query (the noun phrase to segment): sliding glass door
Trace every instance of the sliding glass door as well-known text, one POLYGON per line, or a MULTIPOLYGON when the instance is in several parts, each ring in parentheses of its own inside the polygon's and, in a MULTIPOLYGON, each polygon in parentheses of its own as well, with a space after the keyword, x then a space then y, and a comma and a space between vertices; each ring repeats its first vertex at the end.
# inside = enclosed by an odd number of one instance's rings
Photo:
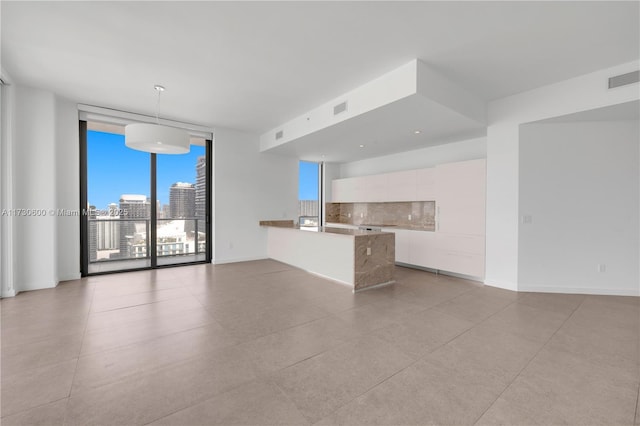
POLYGON ((189 154, 177 155, 158 154, 156 161, 156 193, 157 205, 155 249, 158 265, 185 263, 205 260, 206 254, 207 229, 206 224, 207 186, 206 175, 207 167, 206 146, 192 145, 189 154))
POLYGON ((81 144, 81 243, 82 247, 81 268, 84 275, 189 263, 210 261, 210 192, 211 142, 193 137, 190 153, 180 155, 152 154, 129 149, 124 144, 123 127, 80 121, 81 144))

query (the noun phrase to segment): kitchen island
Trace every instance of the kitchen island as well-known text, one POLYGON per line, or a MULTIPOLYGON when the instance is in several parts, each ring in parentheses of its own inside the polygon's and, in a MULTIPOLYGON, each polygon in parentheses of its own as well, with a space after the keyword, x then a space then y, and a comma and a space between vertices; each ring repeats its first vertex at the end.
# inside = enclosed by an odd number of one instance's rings
POLYGON ((358 230, 326 227, 304 228, 274 225, 263 222, 268 231, 267 255, 271 258, 307 271, 351 286, 354 292, 365 289, 394 283, 395 253, 395 234, 388 232, 358 230))

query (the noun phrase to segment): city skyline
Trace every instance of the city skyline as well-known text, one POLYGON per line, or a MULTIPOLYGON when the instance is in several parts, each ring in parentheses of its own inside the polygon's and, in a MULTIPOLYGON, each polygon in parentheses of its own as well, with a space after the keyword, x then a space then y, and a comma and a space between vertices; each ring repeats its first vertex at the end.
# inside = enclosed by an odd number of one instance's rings
MULTIPOLYGON (((136 194, 150 196, 150 154, 125 147, 124 135, 89 130, 87 134, 87 161, 88 203, 100 210, 108 210, 109 204, 118 204, 122 194, 136 194)), ((160 207, 170 204, 170 187, 179 182, 198 184, 197 172, 198 158, 205 155, 205 147, 192 145, 190 153, 178 155, 157 155, 157 199, 160 203, 160 207)), ((299 161, 298 200, 318 200, 318 163, 299 161)))

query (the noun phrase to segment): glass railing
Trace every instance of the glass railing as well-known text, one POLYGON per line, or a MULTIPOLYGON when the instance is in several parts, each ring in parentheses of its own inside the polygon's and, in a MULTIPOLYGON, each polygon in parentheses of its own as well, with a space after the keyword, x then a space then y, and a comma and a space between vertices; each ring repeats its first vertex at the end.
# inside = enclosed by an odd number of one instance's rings
MULTIPOLYGON (((101 218, 99 219, 88 219, 88 235, 89 263, 144 259, 149 259, 151 250, 149 238, 151 227, 151 219, 137 219, 101 218)), ((164 219, 158 219, 156 230, 156 254, 158 258, 166 258, 184 256, 204 258, 206 251, 206 222, 204 218, 194 218, 164 219)))

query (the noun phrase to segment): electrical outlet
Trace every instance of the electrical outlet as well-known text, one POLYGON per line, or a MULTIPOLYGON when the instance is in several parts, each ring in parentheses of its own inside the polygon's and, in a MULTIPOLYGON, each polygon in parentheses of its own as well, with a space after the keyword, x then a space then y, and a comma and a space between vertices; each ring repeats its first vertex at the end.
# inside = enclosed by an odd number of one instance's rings
POLYGON ((348 213, 348 218, 351 218, 351 213, 348 213))
POLYGON ((522 224, 532 224, 532 216, 530 215, 523 215, 521 220, 522 224))
POLYGON ((412 216, 410 213, 408 216, 408 220, 411 221, 412 220, 412 216))
POLYGON ((363 219, 364 215, 361 211, 360 216, 361 219, 362 217, 363 219))
POLYGON ((598 264, 597 269, 597 271, 600 273, 602 273, 606 272, 606 264, 598 264))
POLYGON ((371 254, 371 247, 367 247, 367 256, 370 256, 371 254))
POLYGON ((233 249, 234 245, 233 247, 233 242, 229 242, 228 244, 228 248, 231 249, 233 249))

